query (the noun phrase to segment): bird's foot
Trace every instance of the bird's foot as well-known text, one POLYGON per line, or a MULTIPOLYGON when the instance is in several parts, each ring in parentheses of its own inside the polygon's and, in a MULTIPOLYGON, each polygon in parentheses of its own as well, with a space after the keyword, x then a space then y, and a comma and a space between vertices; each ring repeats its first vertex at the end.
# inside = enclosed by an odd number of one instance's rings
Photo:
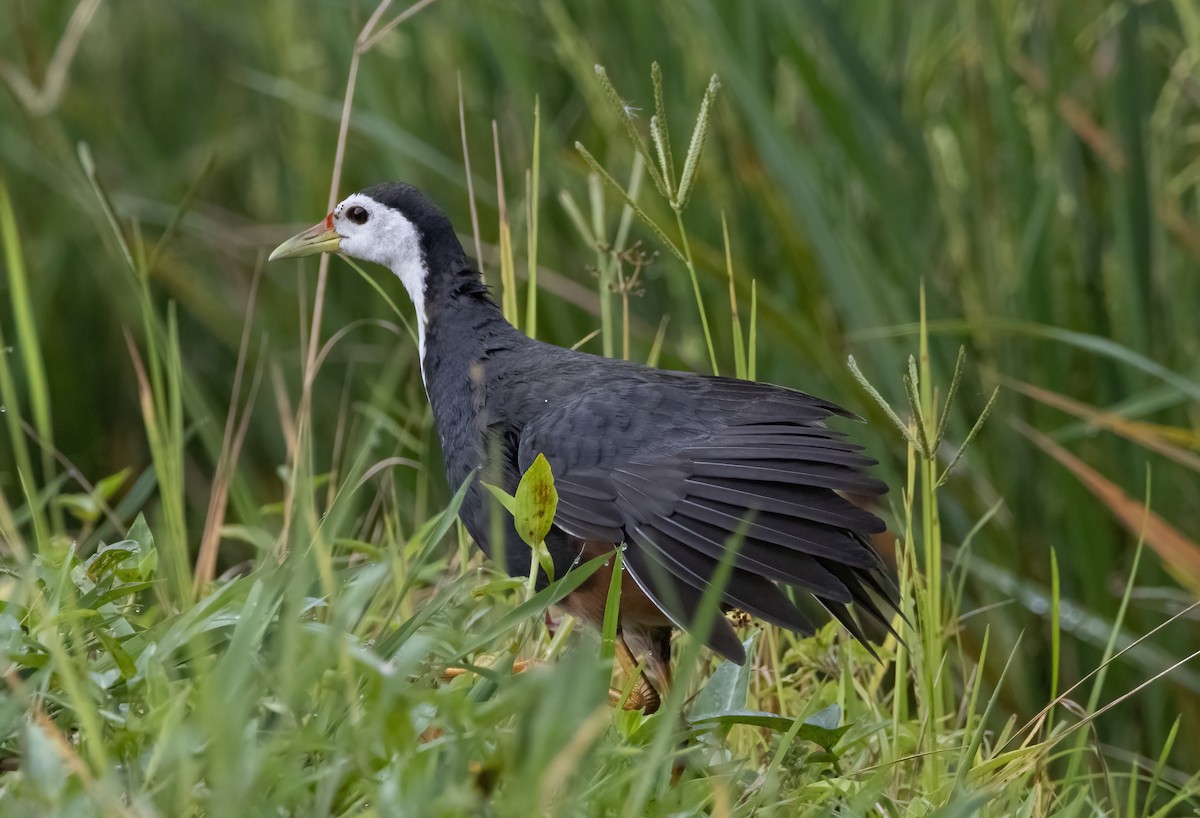
POLYGON ((616 641, 615 657, 622 670, 633 680, 627 696, 624 691, 617 691, 616 697, 610 689, 610 699, 614 706, 620 704, 625 710, 641 710, 648 715, 657 712, 661 705, 661 697, 660 692, 645 675, 646 661, 635 657, 623 634, 619 634, 616 641))
POLYGON ((638 677, 635 681, 631 690, 626 691, 615 687, 610 688, 609 695, 610 704, 614 707, 620 707, 625 710, 641 710, 647 715, 657 712, 661 705, 661 696, 644 677, 638 677))

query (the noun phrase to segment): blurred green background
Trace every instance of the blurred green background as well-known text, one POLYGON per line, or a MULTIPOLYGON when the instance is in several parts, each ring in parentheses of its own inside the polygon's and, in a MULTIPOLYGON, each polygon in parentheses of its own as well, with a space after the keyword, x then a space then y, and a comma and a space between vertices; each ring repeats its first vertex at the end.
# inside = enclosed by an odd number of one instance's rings
MULTIPOLYGON (((950 419, 947 457, 964 437, 996 384, 1003 386, 996 410, 945 488, 944 533, 950 555, 969 538, 971 558, 960 638, 969 652, 990 624, 993 643, 984 671, 992 682, 1022 631, 1021 659, 1003 685, 1002 708, 1029 717, 1050 690, 1049 593, 1053 550, 1062 576, 1063 680, 1071 683, 1098 665, 1133 562, 1148 485, 1154 518, 1118 646, 1189 605, 1199 585, 1197 454, 1200 388, 1200 8, 1190 0, 1128 3, 928 0, 916 3, 679 0, 672 3, 439 1, 395 29, 362 56, 340 195, 387 178, 416 182, 441 203, 472 247, 458 107, 460 84, 487 277, 498 286, 494 120, 523 273, 525 177, 533 152, 535 99, 541 105, 539 337, 570 346, 599 327, 595 259, 558 200, 564 190, 586 207, 588 170, 573 146, 579 140, 619 179, 628 179, 634 152, 596 82, 594 65, 603 65, 645 129, 654 107, 649 66, 661 63, 670 124, 678 142, 689 130, 711 73, 723 82, 697 192, 685 216, 723 369, 732 370, 721 218, 726 217, 743 320, 757 282, 759 378, 828 396, 871 421, 851 431, 879 458, 898 505, 906 470, 904 441, 849 373, 847 355, 906 417, 903 383, 924 281, 936 369, 946 383, 961 343, 969 366, 950 419), (1080 458, 1073 472, 1021 431, 1026 423, 1080 458), (1078 402, 1072 414, 1021 387, 1027 383, 1078 402)), ((97 4, 69 60, 54 59, 76 3, 12 0, 1 23, 0 174, 13 202, 52 407, 53 444, 89 481, 150 463, 125 332, 143 332, 136 292, 77 156, 85 142, 121 222, 153 246, 187 207, 151 265, 152 298, 177 305, 187 382, 187 423, 195 429, 184 470, 196 530, 205 514, 253 278, 271 246, 324 214, 353 41, 374 5, 292 0, 221 2, 133 0, 97 4)), ((324 470, 344 447, 382 444, 338 435, 339 417, 384 413, 409 435, 421 468, 396 470, 395 483, 412 498, 411 527, 447 499, 411 342, 375 325, 356 326, 332 350, 315 383, 314 452, 324 470)), ((265 267, 251 320, 250 365, 266 365, 236 479, 228 521, 278 528, 288 410, 300 390, 304 313, 312 307, 315 264, 265 267)), ((633 357, 644 360, 664 316, 663 366, 706 370, 707 356, 686 272, 666 251, 646 270, 643 289, 631 300, 633 357)), ((1184 717, 1176 757, 1200 755, 1200 668, 1185 667, 1097 721, 1099 741, 1153 754, 1177 716, 1184 717)), ((1114 697, 1200 647, 1194 613, 1121 657, 1104 688, 1114 697)), ((321 337, 366 318, 395 318, 366 281, 334 259, 321 337)), ((0 488, 14 508, 22 504, 8 438, 0 441, 0 488)), ((0 329, 14 345, 12 288, 0 279, 0 329)), ((219 569, 256 555, 250 545, 227 540, 219 569)), ((669 223, 670 210, 644 185, 646 210, 669 223)), ((396 301, 406 302, 397 281, 369 271, 396 301)), ((22 394, 24 350, 7 349, 22 394)), ((614 231, 620 203, 608 194, 604 222, 614 231)), ((656 250, 654 236, 638 222, 631 235, 656 250)))

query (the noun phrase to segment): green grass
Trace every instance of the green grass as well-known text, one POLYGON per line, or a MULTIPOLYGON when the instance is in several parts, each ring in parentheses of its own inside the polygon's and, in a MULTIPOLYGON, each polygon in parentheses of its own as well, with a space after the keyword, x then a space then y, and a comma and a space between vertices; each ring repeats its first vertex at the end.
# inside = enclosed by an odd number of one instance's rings
POLYGON ((1194 596, 1200 591, 1197 324, 1200 15, 1190 3, 830 3, 438 2, 385 33, 402 9, 358 3, 18 4, 0 33, 0 243, 0 642, 0 813, 16 815, 1085 815, 1167 816, 1200 810, 1200 677, 1194 596), (881 460, 905 613, 904 644, 883 639, 878 663, 832 626, 805 640, 772 628, 746 629, 754 661, 741 670, 680 639, 678 685, 658 717, 610 710, 611 645, 568 622, 551 636, 541 614, 564 584, 531 598, 524 579, 494 574, 455 522, 408 330, 412 311, 386 273, 330 262, 263 267, 265 251, 342 194, 387 177, 418 182, 447 208, 519 326, 555 343, 682 368, 748 375, 829 396, 870 421, 847 429, 881 460), (514 676, 511 661, 537 657, 546 665, 514 676), (454 665, 478 671, 444 681, 454 665))

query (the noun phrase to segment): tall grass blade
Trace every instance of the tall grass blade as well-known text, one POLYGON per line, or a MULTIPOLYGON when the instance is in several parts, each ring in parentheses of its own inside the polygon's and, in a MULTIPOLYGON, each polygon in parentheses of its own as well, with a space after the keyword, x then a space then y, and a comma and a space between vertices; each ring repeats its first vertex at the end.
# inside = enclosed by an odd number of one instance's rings
MULTIPOLYGON (((34 472, 29 450, 23 428, 18 394, 7 354, 3 350, 7 348, 2 326, 0 329, 0 409, 6 425, 18 481, 23 487, 30 518, 34 526, 34 547, 37 548, 48 527, 45 511, 36 491, 30 491, 26 482, 33 479, 34 472)), ((22 563, 30 557, 22 538, 18 535, 17 524, 6 504, 6 527, 9 531, 6 537, 8 547, 17 555, 22 563)))
POLYGON ((525 321, 526 332, 532 339, 537 337, 538 252, 540 201, 541 129, 540 98, 535 98, 533 132, 533 153, 530 173, 527 177, 527 222, 528 226, 527 243, 528 275, 527 273, 525 321))
POLYGON ((512 231, 508 216, 507 200, 505 195, 499 136, 497 123, 493 119, 492 130, 499 215, 499 239, 501 298, 502 309, 505 317, 513 326, 519 326, 518 301, 516 288, 515 257, 512 239, 512 231))
POLYGON ((734 284, 734 275, 727 220, 722 212, 722 233, 726 268, 729 281, 729 297, 731 320, 731 326, 736 378, 747 379, 749 370, 734 284))
POLYGON ((1065 467, 1097 497, 1130 533, 1143 539, 1182 583, 1200 594, 1200 545, 1148 508, 1146 504, 1129 497, 1120 487, 1043 434, 1015 419, 1012 423, 1019 432, 1065 467))
MULTIPOLYGON (((4 256, 16 335, 14 340, 22 361, 33 425, 38 435, 41 451, 42 483, 47 485, 54 479, 55 467, 53 452, 54 433, 44 359, 38 335, 33 305, 30 295, 28 277, 21 248, 20 234, 7 185, 0 178, 0 240, 4 247, 4 256)), ((50 513, 54 531, 61 531, 63 522, 60 509, 51 503, 50 513)), ((9 354, 9 347, 0 336, 0 357, 9 354)), ((18 404, 13 400, 14 420, 19 417, 18 404)), ((29 479, 33 479, 33 472, 28 472, 29 479)))

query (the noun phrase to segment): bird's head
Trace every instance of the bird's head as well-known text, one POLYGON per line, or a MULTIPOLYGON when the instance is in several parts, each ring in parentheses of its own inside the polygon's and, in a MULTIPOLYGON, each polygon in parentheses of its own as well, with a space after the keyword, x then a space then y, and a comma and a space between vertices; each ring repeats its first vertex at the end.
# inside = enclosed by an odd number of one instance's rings
POLYGON ((445 213, 418 189, 405 183, 390 182, 380 184, 351 195, 338 204, 322 221, 282 243, 270 255, 270 260, 299 257, 328 252, 340 252, 355 258, 385 265, 400 278, 417 308, 419 319, 424 322, 432 275, 446 277, 477 276, 468 261, 445 213))

